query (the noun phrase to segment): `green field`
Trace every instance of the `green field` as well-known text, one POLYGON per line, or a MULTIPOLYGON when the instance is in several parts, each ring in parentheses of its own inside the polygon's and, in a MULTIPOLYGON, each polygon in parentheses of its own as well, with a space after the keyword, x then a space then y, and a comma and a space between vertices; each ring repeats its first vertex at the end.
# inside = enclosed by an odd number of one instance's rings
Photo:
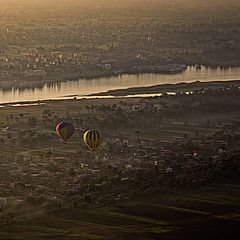
POLYGON ((81 209, 66 209, 52 212, 24 223, 20 223, 16 225, 5 226, 0 228, 0 239, 3 240, 58 239, 74 240, 81 239, 134 239, 138 240, 142 239, 146 240, 163 239, 236 239, 239 234, 240 210, 240 186, 235 184, 226 184, 206 187, 197 191, 185 191, 174 194, 166 194, 139 199, 129 202, 124 202, 109 206, 95 208, 81 209))

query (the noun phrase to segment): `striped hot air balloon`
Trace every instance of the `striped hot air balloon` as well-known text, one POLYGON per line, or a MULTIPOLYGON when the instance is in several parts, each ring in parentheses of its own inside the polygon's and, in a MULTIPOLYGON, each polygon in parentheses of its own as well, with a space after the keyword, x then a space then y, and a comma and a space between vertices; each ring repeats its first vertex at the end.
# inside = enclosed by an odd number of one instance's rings
POLYGON ((89 130, 84 133, 83 138, 85 143, 89 148, 89 149, 93 151, 97 149, 97 147, 101 144, 102 140, 101 134, 96 130, 89 130))
POLYGON ((62 122, 58 124, 56 128, 56 132, 59 137, 64 141, 66 142, 71 138, 73 134, 75 129, 73 125, 73 124, 65 122, 62 122))

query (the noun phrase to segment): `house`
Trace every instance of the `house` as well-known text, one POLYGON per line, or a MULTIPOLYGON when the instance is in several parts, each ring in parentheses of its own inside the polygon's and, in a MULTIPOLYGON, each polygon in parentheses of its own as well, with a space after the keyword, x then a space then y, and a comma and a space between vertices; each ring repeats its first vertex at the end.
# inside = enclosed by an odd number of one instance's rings
POLYGON ((139 111, 143 109, 143 106, 138 104, 134 104, 136 105, 132 105, 131 110, 131 111, 136 112, 134 111, 139 111))
POLYGON ((153 111, 155 112, 159 112, 163 109, 165 108, 160 104, 154 104, 153 107, 153 111))

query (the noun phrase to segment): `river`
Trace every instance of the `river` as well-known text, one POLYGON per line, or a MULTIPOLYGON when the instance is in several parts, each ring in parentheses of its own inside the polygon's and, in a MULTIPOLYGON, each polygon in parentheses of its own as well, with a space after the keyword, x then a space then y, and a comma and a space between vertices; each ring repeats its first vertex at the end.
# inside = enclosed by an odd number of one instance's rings
POLYGON ((151 74, 129 75, 123 75, 106 78, 84 79, 51 84, 52 85, 46 84, 41 88, 37 87, 29 89, 25 88, 26 89, 13 88, 10 90, 0 90, 0 103, 4 103, 24 101, 33 101, 51 99, 72 98, 76 95, 79 99, 85 95, 92 94, 100 92, 104 92, 110 90, 127 88, 134 87, 139 87, 156 85, 168 83, 190 82, 197 81, 237 80, 240 80, 240 67, 223 69, 217 68, 218 69, 213 69, 202 67, 201 70, 197 70, 193 67, 188 67, 183 73, 175 74, 151 74))

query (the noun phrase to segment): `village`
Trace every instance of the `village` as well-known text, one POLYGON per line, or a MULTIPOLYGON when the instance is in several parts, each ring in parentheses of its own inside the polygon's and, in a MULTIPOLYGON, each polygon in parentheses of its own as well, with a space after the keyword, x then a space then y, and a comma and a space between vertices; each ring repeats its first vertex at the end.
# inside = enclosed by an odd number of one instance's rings
POLYGON ((168 16, 170 22, 162 23, 163 14, 156 12, 154 8, 149 8, 147 12, 143 11, 137 7, 132 6, 124 15, 112 8, 100 10, 85 10, 69 8, 64 14, 62 8, 32 7, 30 12, 20 5, 17 9, 17 15, 13 19, 15 9, 3 6, 1 12, 3 16, 0 22, 0 87, 5 88, 41 85, 45 83, 85 78, 105 77, 127 73, 135 74, 142 73, 160 73, 171 74, 183 72, 187 66, 204 65, 213 68, 221 67, 226 68, 239 66, 239 24, 234 9, 228 14, 224 24, 221 23, 222 18, 210 19, 205 16, 208 12, 196 19, 188 12, 186 13, 190 20, 174 24, 176 8, 168 16), (31 21, 34 15, 38 16, 39 21, 31 21), (6 22, 7 18, 12 18, 11 22, 6 22), (28 14, 29 18, 24 17, 28 14))
POLYGON ((123 98, 110 99, 43 101, 35 104, 15 106, 10 104, 5 105, 0 109, 5 111, 0 120, 2 131, 0 138, 1 143, 0 182, 0 218, 3 224, 24 220, 28 214, 41 209, 45 211, 68 207, 75 207, 79 208, 94 205, 99 206, 132 199, 138 196, 142 196, 161 192, 176 191, 183 188, 194 188, 205 185, 222 178, 236 178, 239 173, 239 163, 240 125, 239 118, 240 92, 239 87, 230 86, 229 88, 223 88, 204 90, 196 90, 189 93, 178 93, 174 95, 165 95, 160 97, 127 99, 123 98), (102 145, 97 151, 92 152, 84 146, 82 140, 83 130, 93 128, 101 130, 104 138, 102 145), (69 144, 65 144, 58 139, 54 128, 62 120, 72 122, 77 129, 69 144))
POLYGON ((240 199, 240 39, 240 0, 140 0, 0 0, 0 202, 0 240, 7 240, 80 240, 110 240, 181 240, 224 239, 235 240, 239 239, 240 199))

